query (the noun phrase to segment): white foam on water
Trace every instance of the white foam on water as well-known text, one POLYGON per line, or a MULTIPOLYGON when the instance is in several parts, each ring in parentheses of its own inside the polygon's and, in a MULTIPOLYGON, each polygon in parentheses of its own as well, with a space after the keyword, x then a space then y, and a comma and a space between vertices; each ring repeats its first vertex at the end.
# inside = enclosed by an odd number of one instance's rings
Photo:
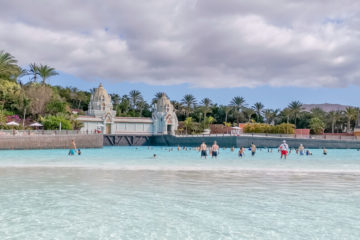
POLYGON ((188 171, 194 171, 198 172, 205 171, 219 172, 223 171, 228 172, 256 172, 266 174, 293 173, 301 174, 314 173, 353 174, 355 175, 360 174, 360 170, 332 169, 325 169, 285 168, 252 168, 246 167, 204 166, 171 166, 137 165, 108 165, 86 164, 51 164, 53 165, 45 164, 11 164, 7 165, 0 165, 0 169, 12 169, 16 168, 23 169, 65 169, 96 170, 119 171, 171 171, 175 172, 188 171))

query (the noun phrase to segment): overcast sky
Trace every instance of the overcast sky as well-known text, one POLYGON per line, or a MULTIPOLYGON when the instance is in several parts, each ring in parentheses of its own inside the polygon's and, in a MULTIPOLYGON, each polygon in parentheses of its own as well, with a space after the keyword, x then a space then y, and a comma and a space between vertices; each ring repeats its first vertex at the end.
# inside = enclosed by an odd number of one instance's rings
POLYGON ((25 66, 32 62, 47 64, 54 67, 63 74, 53 80, 57 83, 85 88, 97 85, 100 81, 111 88, 108 92, 117 92, 117 88, 143 87, 146 94, 150 95, 159 90, 174 92, 174 98, 178 98, 188 92, 199 94, 199 98, 206 94, 211 94, 225 102, 231 98, 230 94, 243 95, 257 99, 253 95, 259 92, 259 99, 274 105, 296 98, 304 102, 317 101, 350 104, 358 99, 353 89, 360 90, 360 40, 360 3, 355 0, 298 1, 286 0, 255 0, 251 1, 231 0, 155 0, 147 1, 125 0, 112 0, 70 1, 62 0, 40 1, 0 0, 0 48, 9 52, 16 57, 21 65, 25 66), (320 99, 303 96, 299 92, 314 93, 319 92, 320 99), (332 93, 340 93, 344 96, 334 100, 332 93), (278 101, 271 99, 275 93, 278 101))

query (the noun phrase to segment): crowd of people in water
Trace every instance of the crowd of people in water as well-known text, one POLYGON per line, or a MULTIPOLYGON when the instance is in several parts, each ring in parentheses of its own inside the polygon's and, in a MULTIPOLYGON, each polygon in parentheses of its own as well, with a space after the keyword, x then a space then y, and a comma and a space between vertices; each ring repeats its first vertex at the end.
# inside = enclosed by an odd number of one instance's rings
MULTIPOLYGON (((307 156, 311 156, 312 152, 304 147, 301 143, 298 148, 290 148, 286 142, 286 140, 284 140, 277 149, 280 154, 280 159, 286 159, 288 155, 289 155, 293 152, 301 156, 305 155, 307 156)), ((195 148, 200 154, 201 158, 205 158, 206 159, 209 154, 213 158, 217 158, 221 149, 215 140, 211 147, 208 147, 205 142, 202 142, 200 146, 195 148)), ((77 148, 74 140, 72 140, 69 151, 68 156, 72 156, 76 154, 81 156, 81 152, 80 148, 77 148)), ((252 155, 250 156, 255 156, 258 149, 253 142, 248 149, 252 155)), ((241 146, 238 151, 238 156, 241 158, 245 156, 246 148, 241 146)), ((184 150, 192 150, 192 147, 183 147, 177 146, 177 151, 184 150)), ((327 149, 323 146, 322 151, 322 155, 327 155, 327 149)), ((269 148, 265 148, 269 152, 273 152, 273 148, 267 147, 269 148)), ((231 152, 235 152, 235 147, 230 147, 231 152)), ((153 158, 156 158, 158 156, 155 154, 153 154, 153 158)), ((173 151, 173 148, 169 148, 169 151, 173 151)), ((222 150, 226 150, 225 146, 222 150)), ((262 151, 262 148, 259 149, 262 151)))
MULTIPOLYGON (((289 148, 288 143, 287 145, 286 140, 283 140, 283 141, 277 149, 280 154, 280 158, 282 159, 286 159, 288 155, 292 153, 294 150, 296 154, 309 156, 312 155, 312 152, 304 147, 301 143, 298 148, 289 148)), ((212 158, 216 158, 219 154, 219 150, 220 148, 216 141, 215 140, 213 144, 210 148, 204 143, 206 142, 202 142, 200 146, 196 148, 200 153, 201 158, 206 158, 209 152, 209 154, 212 158)), ((247 149, 251 152, 251 156, 255 156, 257 149, 256 145, 253 142, 250 147, 247 149)), ((241 158, 245 156, 246 148, 244 147, 240 147, 238 151, 238 156, 241 157, 241 158)), ((327 155, 327 150, 324 146, 323 149, 323 155, 327 155)), ((268 153, 269 152, 273 152, 273 148, 267 148, 268 153)), ((235 152, 235 147, 232 147, 230 151, 235 152)), ((178 147, 178 151, 181 149, 179 145, 178 147)), ((185 146, 184 149, 186 149, 185 146)), ((226 149, 225 147, 224 150, 226 149)))

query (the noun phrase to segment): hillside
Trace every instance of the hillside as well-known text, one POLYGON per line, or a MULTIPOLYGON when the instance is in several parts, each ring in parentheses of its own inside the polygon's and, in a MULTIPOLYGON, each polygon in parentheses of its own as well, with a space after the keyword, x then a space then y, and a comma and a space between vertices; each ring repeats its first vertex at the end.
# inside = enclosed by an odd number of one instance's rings
POLYGON ((349 106, 338 104, 333 104, 325 103, 323 104, 303 104, 304 111, 308 111, 309 112, 314 108, 319 108, 326 112, 336 111, 338 111, 336 110, 343 111, 349 106))

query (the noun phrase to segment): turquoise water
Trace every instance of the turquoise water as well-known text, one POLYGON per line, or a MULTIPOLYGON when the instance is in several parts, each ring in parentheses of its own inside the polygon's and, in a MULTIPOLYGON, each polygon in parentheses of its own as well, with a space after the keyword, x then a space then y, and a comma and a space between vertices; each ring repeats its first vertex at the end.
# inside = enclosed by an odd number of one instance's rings
POLYGON ((321 150, 312 150, 313 156, 299 156, 293 153, 285 160, 281 160, 277 152, 258 151, 254 158, 247 152, 244 159, 237 158, 237 153, 226 150, 221 151, 218 159, 201 159, 197 151, 191 150, 179 152, 175 149, 152 147, 108 147, 103 149, 82 149, 82 155, 69 157, 66 150, 46 150, 0 151, 0 239, 360 239, 360 152, 355 150, 328 150, 328 156, 323 156, 321 150), (155 160, 153 154, 158 155, 155 160))

